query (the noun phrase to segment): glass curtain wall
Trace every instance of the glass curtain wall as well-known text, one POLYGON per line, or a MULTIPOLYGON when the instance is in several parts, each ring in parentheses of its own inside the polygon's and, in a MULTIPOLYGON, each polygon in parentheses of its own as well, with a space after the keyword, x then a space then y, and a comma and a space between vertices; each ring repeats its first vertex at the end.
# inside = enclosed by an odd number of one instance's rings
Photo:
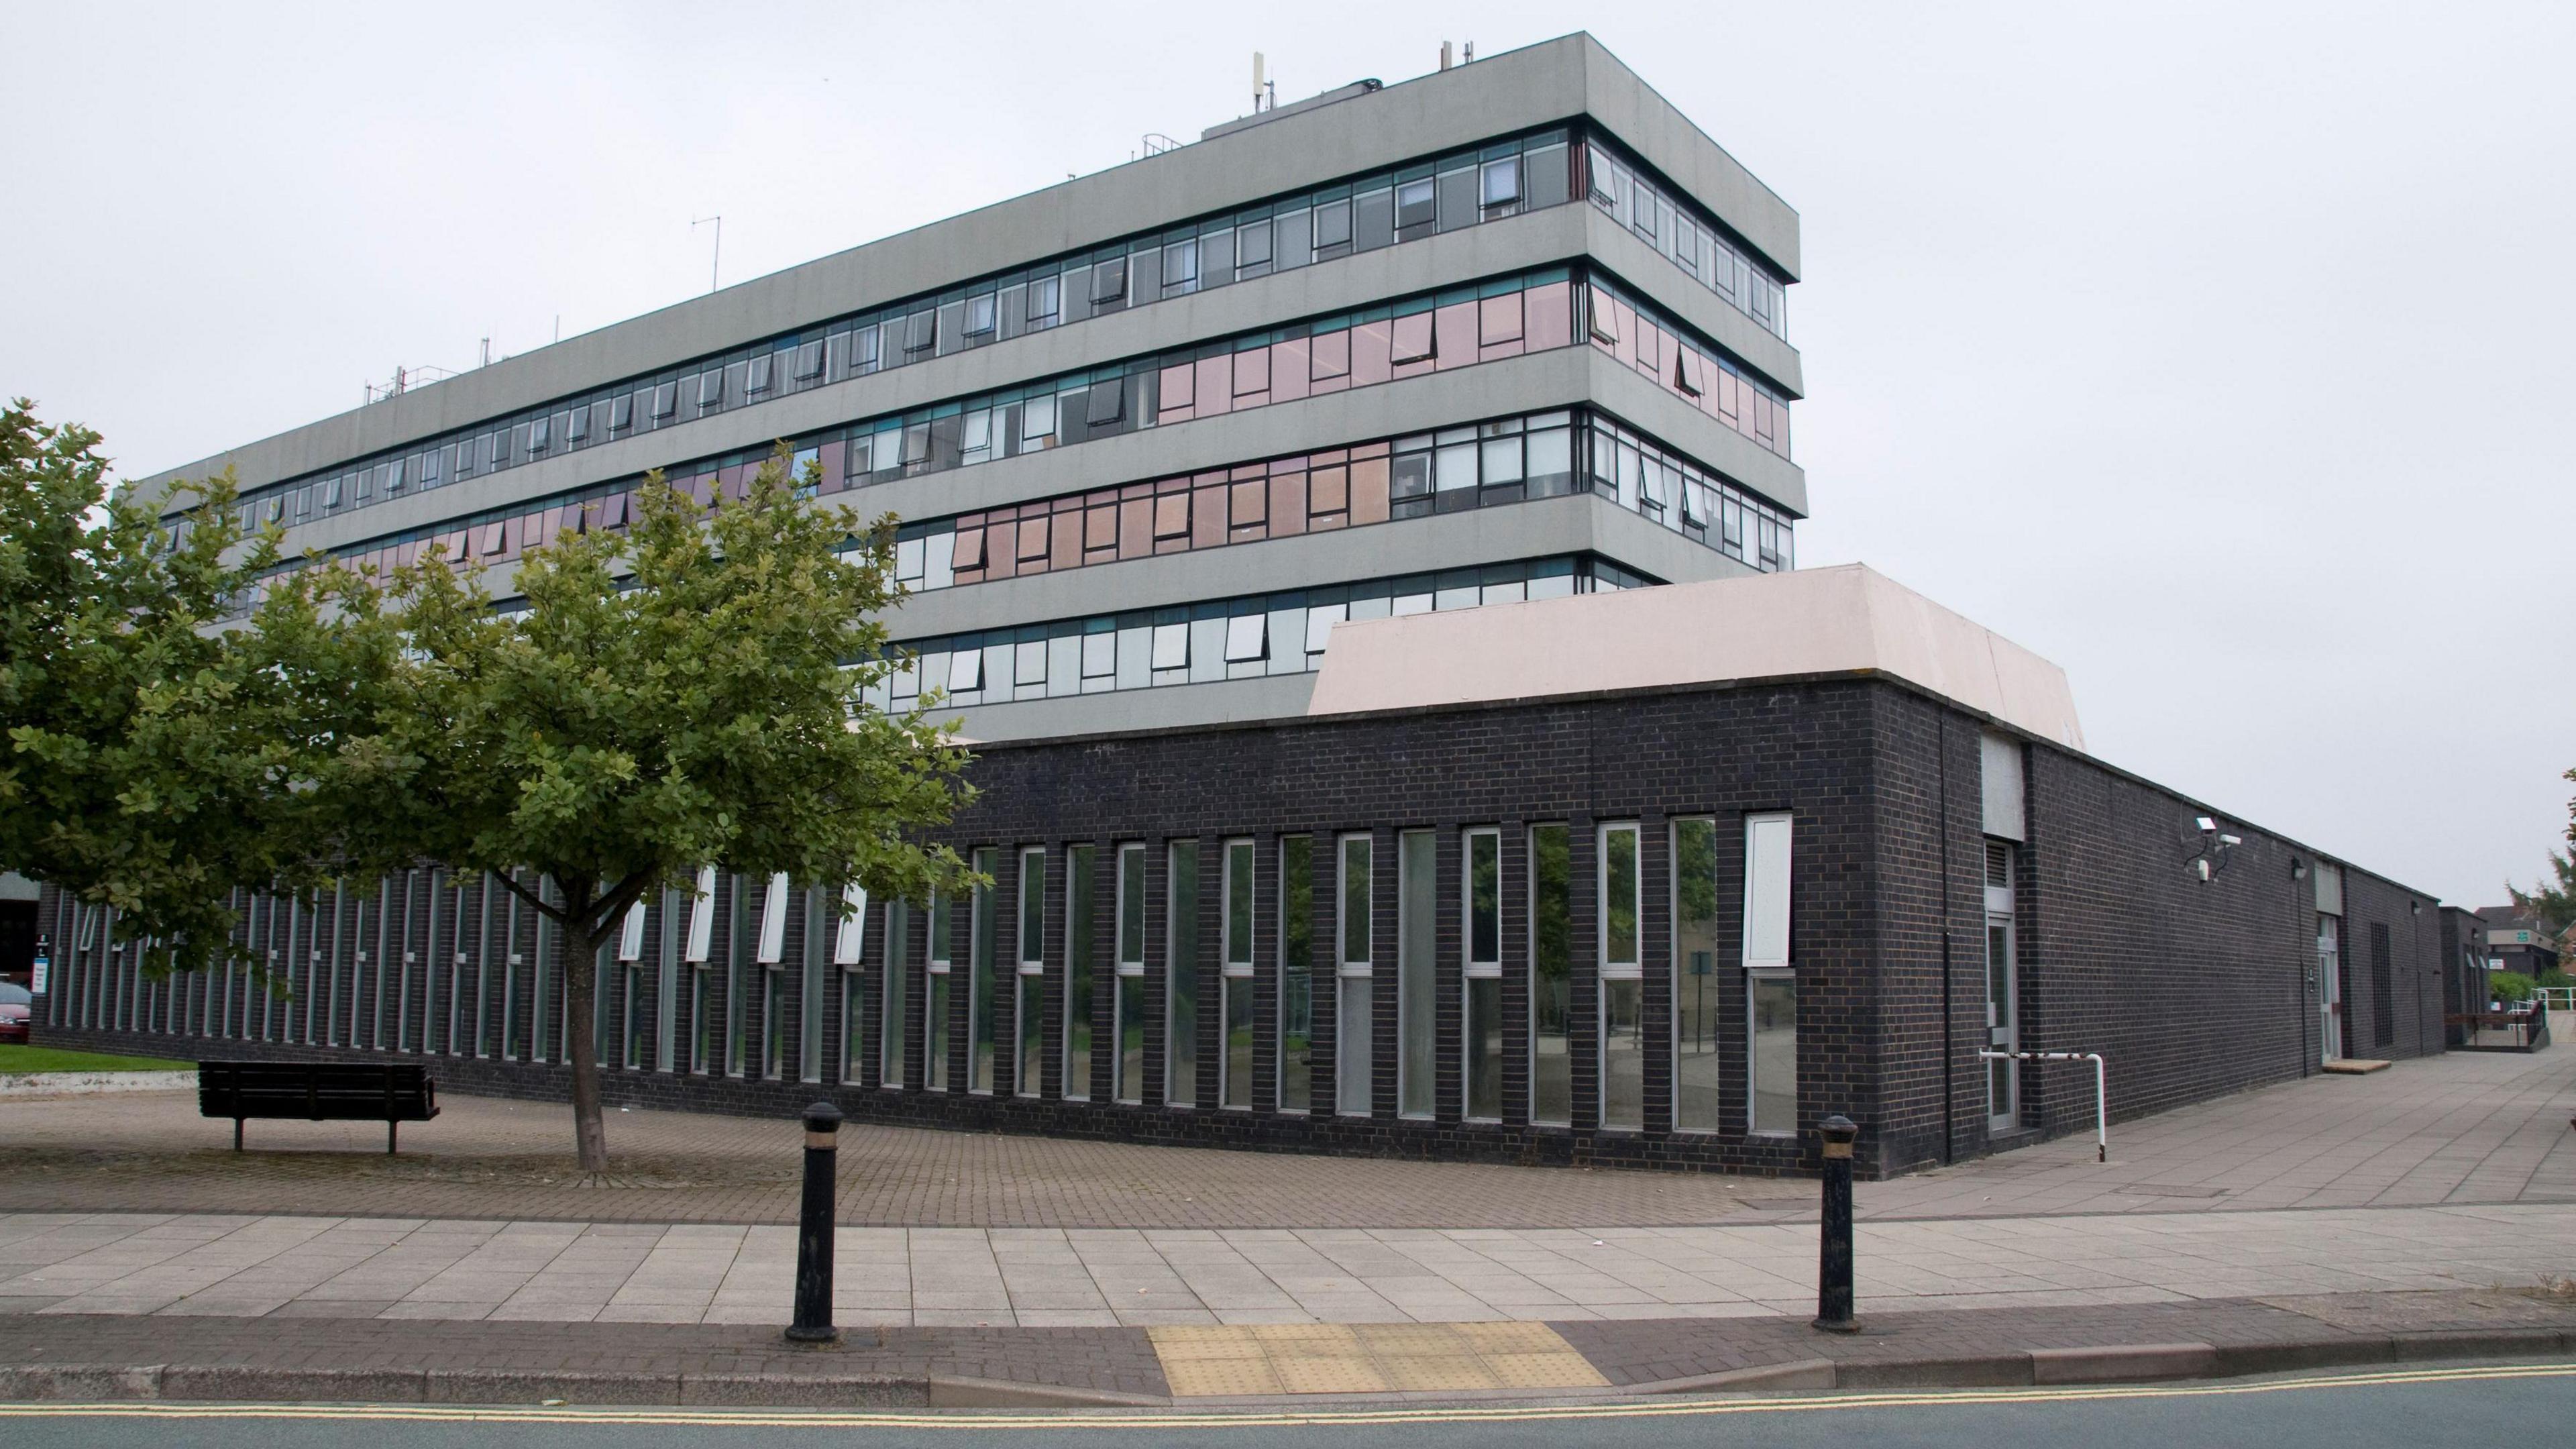
POLYGON ((1281 842, 1281 1005, 1279 1083, 1281 1111, 1304 1112, 1311 1109, 1312 1092, 1314 909, 1314 841, 1310 835, 1286 836, 1281 842))
POLYGON ((1570 995, 1571 941, 1570 827, 1562 824, 1542 824, 1531 829, 1531 1121, 1543 1125, 1570 1125, 1571 1117, 1570 995))
POLYGON ((1714 965, 1717 943, 1717 835, 1713 818, 1675 820, 1672 827, 1674 954, 1674 1122, 1678 1131, 1714 1131, 1721 1127, 1721 1079, 1719 1074, 1720 984, 1714 965))

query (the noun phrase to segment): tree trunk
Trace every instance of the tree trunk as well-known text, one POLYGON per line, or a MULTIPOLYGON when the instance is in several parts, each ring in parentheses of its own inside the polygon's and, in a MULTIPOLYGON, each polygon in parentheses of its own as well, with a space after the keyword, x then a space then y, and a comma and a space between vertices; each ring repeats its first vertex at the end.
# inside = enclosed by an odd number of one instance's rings
MULTIPOLYGON (((586 930, 568 926, 558 930, 559 950, 558 963, 566 988, 566 1032, 572 1076, 571 1091, 579 1166, 583 1172, 603 1172, 608 1166, 598 1071, 596 1030, 597 956, 604 935, 593 939, 586 930)), ((567 911, 575 921, 587 919, 587 908, 567 911)))

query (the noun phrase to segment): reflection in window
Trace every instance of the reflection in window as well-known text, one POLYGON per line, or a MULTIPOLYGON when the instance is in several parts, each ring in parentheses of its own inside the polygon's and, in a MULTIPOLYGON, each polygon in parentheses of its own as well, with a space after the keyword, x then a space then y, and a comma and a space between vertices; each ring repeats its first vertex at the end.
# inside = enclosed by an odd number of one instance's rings
MULTIPOLYGON (((998 926, 998 905, 993 884, 975 885, 971 896, 970 945, 968 1091, 989 1094, 994 1088, 999 1007, 995 937, 998 926)), ((971 855, 972 868, 989 881, 997 874, 997 850, 979 847, 971 855)))
POLYGON ((1179 1108, 1196 1105, 1200 949, 1198 900, 1200 887, 1198 841, 1184 839, 1170 844, 1166 932, 1166 1104, 1179 1108))
POLYGON ((1093 1007, 1096 960, 1095 926, 1096 846, 1086 842, 1068 847, 1066 873, 1066 964, 1063 1096, 1069 1100, 1089 1100, 1093 1073, 1093 1007))
POLYGON ((1501 1015, 1501 888, 1500 833, 1491 829, 1475 829, 1464 834, 1464 864, 1466 1027, 1466 1117, 1477 1120, 1499 1121, 1502 1110, 1503 1029, 1501 1015))
POLYGON ((1222 986, 1223 1055, 1221 1059, 1222 1105, 1234 1108, 1252 1107, 1255 1012, 1254 947, 1255 853, 1252 840, 1227 841, 1224 852, 1221 939, 1223 947, 1222 986))
POLYGON ((1336 1109, 1341 1115, 1370 1115, 1373 1092, 1372 1009, 1372 841, 1367 835, 1350 835, 1340 840, 1337 885, 1338 993, 1336 1019, 1336 1109))
POLYGON ((1642 898, 1639 826, 1622 822, 1601 827, 1600 922, 1602 1126, 1633 1131, 1642 1127, 1643 1098, 1642 981, 1640 938, 1642 898))
POLYGON ((1531 1120, 1536 1124, 1564 1126, 1571 1122, 1570 990, 1571 959, 1570 830, 1563 824, 1545 824, 1531 829, 1531 1120))
POLYGON ((1016 925, 1017 953, 1015 1092, 1023 1097, 1039 1095, 1045 1054, 1044 1013, 1044 952, 1046 851, 1042 848, 1030 848, 1020 852, 1018 881, 1020 908, 1016 925))
POLYGON ((1435 1114, 1437 1024, 1438 1020, 1436 953, 1438 935, 1437 834, 1430 830, 1411 830, 1399 834, 1398 939, 1398 1087, 1400 1111, 1407 1117, 1428 1118, 1435 1114))
POLYGON ((1309 835, 1283 837, 1281 844, 1281 953, 1279 1106, 1282 1111, 1303 1112, 1311 1108, 1314 926, 1314 839, 1309 835))
POLYGON ((1146 847, 1140 843, 1120 846, 1116 866, 1114 1018, 1116 1038, 1117 1100, 1133 1104, 1142 1101, 1145 1064, 1145 1031, 1146 847))
POLYGON ((1672 822, 1675 997, 1674 1044, 1675 1127, 1685 1131, 1717 1131, 1722 1126, 1719 1045, 1722 990, 1715 968, 1717 945, 1717 837, 1714 819, 1696 818, 1672 822))

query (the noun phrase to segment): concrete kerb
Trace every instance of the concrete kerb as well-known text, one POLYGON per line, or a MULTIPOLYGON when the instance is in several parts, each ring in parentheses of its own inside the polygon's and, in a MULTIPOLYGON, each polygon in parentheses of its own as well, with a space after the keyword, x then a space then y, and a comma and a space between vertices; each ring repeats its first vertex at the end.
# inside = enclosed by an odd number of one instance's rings
MULTIPOLYGON (((1291 1396, 1197 1400, 945 1375, 922 1376, 286 1368, 221 1365, 40 1364, 0 1366, 0 1400, 19 1402, 353 1402, 487 1405, 544 1403, 729 1407, 898 1408, 1242 1408, 1353 1403, 1397 1397, 1409 1402, 1453 1401, 1452 1394, 1291 1396)), ((1838 1390, 1930 1389, 2173 1381, 2439 1360, 2567 1357, 2576 1353, 2576 1331, 2537 1328, 2414 1332, 2233 1345, 2198 1343, 2128 1344, 1973 1355, 1843 1361, 1817 1358, 1592 1391, 1531 1391, 1527 1397, 1566 1400, 1838 1390)))

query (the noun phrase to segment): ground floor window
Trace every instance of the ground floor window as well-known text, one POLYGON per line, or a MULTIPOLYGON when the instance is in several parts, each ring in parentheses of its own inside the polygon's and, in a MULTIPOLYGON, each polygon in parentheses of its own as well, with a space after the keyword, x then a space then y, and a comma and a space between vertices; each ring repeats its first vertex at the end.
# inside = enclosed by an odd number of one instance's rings
POLYGON ((1065 1027, 1062 1093, 1068 1100, 1089 1100, 1092 1085, 1093 985, 1095 970, 1094 924, 1096 919, 1095 890, 1096 846, 1078 843, 1067 850, 1065 1027))
POLYGON ((1569 1125, 1571 1120, 1571 834, 1566 824, 1543 824, 1532 828, 1530 878, 1531 1120, 1540 1125, 1569 1125))
POLYGON ((1374 986, 1371 954, 1373 841, 1365 834, 1344 836, 1339 843, 1338 882, 1338 994, 1336 1004, 1336 1108, 1343 1115, 1369 1115, 1373 1108, 1372 995, 1374 986))
POLYGON ((1672 824, 1674 981, 1673 1062, 1674 1126, 1682 1131, 1718 1131, 1722 1125, 1719 1055, 1720 985, 1715 967, 1717 944, 1717 833, 1713 818, 1679 819, 1672 824))
POLYGON ((1165 1028, 1166 1058, 1165 1105, 1177 1107, 1196 1106, 1199 985, 1199 852, 1196 840, 1180 840, 1169 845, 1167 887, 1165 1028))
POLYGON ((1501 1013, 1502 883, 1499 830, 1483 828, 1467 830, 1462 839, 1464 931, 1466 1116, 1472 1120, 1497 1121, 1501 1118, 1504 1040, 1501 1013))
POLYGON ((1313 1033, 1313 838, 1302 835, 1283 838, 1281 845, 1281 1019, 1279 1039, 1279 1106, 1282 1111, 1301 1112, 1311 1110, 1313 1033))

